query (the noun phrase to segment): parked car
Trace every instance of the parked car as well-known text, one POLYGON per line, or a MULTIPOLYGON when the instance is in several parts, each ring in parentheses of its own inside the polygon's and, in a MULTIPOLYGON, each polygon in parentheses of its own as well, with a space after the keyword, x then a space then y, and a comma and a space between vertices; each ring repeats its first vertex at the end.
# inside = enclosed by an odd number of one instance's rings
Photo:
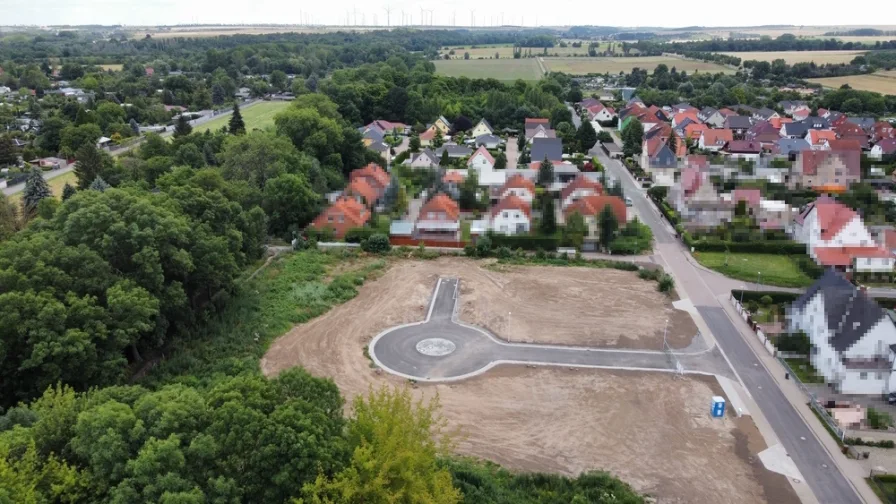
POLYGON ((631 198, 627 196, 623 199, 625 199, 625 203, 627 207, 629 207, 633 206, 633 202, 631 198))

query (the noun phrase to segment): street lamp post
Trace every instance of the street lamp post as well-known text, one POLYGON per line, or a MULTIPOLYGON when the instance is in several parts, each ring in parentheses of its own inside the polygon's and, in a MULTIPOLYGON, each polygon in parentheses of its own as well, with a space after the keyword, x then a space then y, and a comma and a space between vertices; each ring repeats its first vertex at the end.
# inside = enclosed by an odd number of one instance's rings
POLYGON ((665 322, 664 333, 663 340, 663 344, 664 350, 667 346, 667 335, 668 321, 668 317, 665 322))
POLYGON ((746 287, 745 285, 742 285, 741 291, 742 289, 740 301, 741 309, 743 306, 743 302, 744 294, 746 287))
POLYGON ((757 290, 761 290, 761 272, 758 271, 757 274, 757 290))

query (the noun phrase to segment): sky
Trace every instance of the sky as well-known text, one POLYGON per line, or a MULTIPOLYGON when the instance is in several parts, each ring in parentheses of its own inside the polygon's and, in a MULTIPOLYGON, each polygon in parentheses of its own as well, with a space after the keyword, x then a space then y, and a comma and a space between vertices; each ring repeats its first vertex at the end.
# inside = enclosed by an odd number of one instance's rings
POLYGON ((471 9, 477 26, 501 24, 502 15, 504 24, 550 25, 659 26, 663 27, 702 26, 749 26, 773 24, 834 25, 866 24, 870 21, 896 25, 896 9, 889 19, 869 18, 865 9, 825 9, 823 4, 815 4, 819 8, 806 9, 804 3, 773 0, 751 0, 748 8, 720 0, 693 0, 685 10, 667 0, 641 0, 634 6, 628 2, 510 0, 458 0, 449 2, 398 0, 329 0, 322 2, 304 0, 0 0, 0 25, 122 24, 127 25, 224 24, 298 24, 309 21, 318 24, 346 24, 347 16, 351 24, 368 24, 387 25, 386 8, 391 8, 390 24, 400 24, 403 14, 415 24, 420 24, 421 8, 432 11, 433 24, 471 26, 471 9))

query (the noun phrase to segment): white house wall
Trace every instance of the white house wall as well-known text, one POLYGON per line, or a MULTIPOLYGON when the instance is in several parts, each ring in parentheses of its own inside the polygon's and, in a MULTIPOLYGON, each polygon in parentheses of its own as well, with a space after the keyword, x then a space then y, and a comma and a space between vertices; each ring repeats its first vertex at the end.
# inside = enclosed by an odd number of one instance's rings
POLYGON ((503 199, 510 195, 516 196, 530 204, 533 200, 534 196, 528 189, 513 187, 505 190, 501 196, 501 199, 503 199))
POLYGON ((890 373, 885 371, 881 372, 876 370, 858 370, 850 369, 843 371, 841 380, 838 385, 838 389, 840 393, 849 394, 876 395, 888 393, 889 388, 889 383, 890 373))
POLYGON ((520 210, 516 209, 510 209, 508 210, 503 210, 496 215, 492 220, 491 225, 491 229, 497 233, 508 234, 517 234, 518 225, 524 226, 522 232, 529 232, 530 221, 526 214, 520 210))
POLYGON ((873 328, 866 333, 864 337, 843 353, 847 358, 873 358, 877 356, 888 356, 890 351, 889 346, 896 343, 896 327, 889 320, 888 316, 884 315, 873 328))

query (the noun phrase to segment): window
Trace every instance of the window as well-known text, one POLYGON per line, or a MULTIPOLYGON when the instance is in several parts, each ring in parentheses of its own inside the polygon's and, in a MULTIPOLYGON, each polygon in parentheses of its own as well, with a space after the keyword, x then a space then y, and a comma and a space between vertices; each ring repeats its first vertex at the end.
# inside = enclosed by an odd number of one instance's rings
POLYGON ((507 218, 509 218, 509 212, 505 211, 502 213, 502 217, 506 219, 507 218))
POLYGON ((328 223, 332 223, 334 220, 333 216, 332 215, 328 215, 327 217, 327 221, 328 223))
POLYGON ((861 372, 859 376, 860 380, 867 380, 867 377, 868 373, 866 372, 861 372))
POLYGON ((878 380, 882 380, 883 378, 883 373, 881 372, 877 372, 876 375, 876 379, 878 380))
POLYGON ((338 222, 340 223, 344 223, 344 215, 339 215, 338 218, 338 222))

